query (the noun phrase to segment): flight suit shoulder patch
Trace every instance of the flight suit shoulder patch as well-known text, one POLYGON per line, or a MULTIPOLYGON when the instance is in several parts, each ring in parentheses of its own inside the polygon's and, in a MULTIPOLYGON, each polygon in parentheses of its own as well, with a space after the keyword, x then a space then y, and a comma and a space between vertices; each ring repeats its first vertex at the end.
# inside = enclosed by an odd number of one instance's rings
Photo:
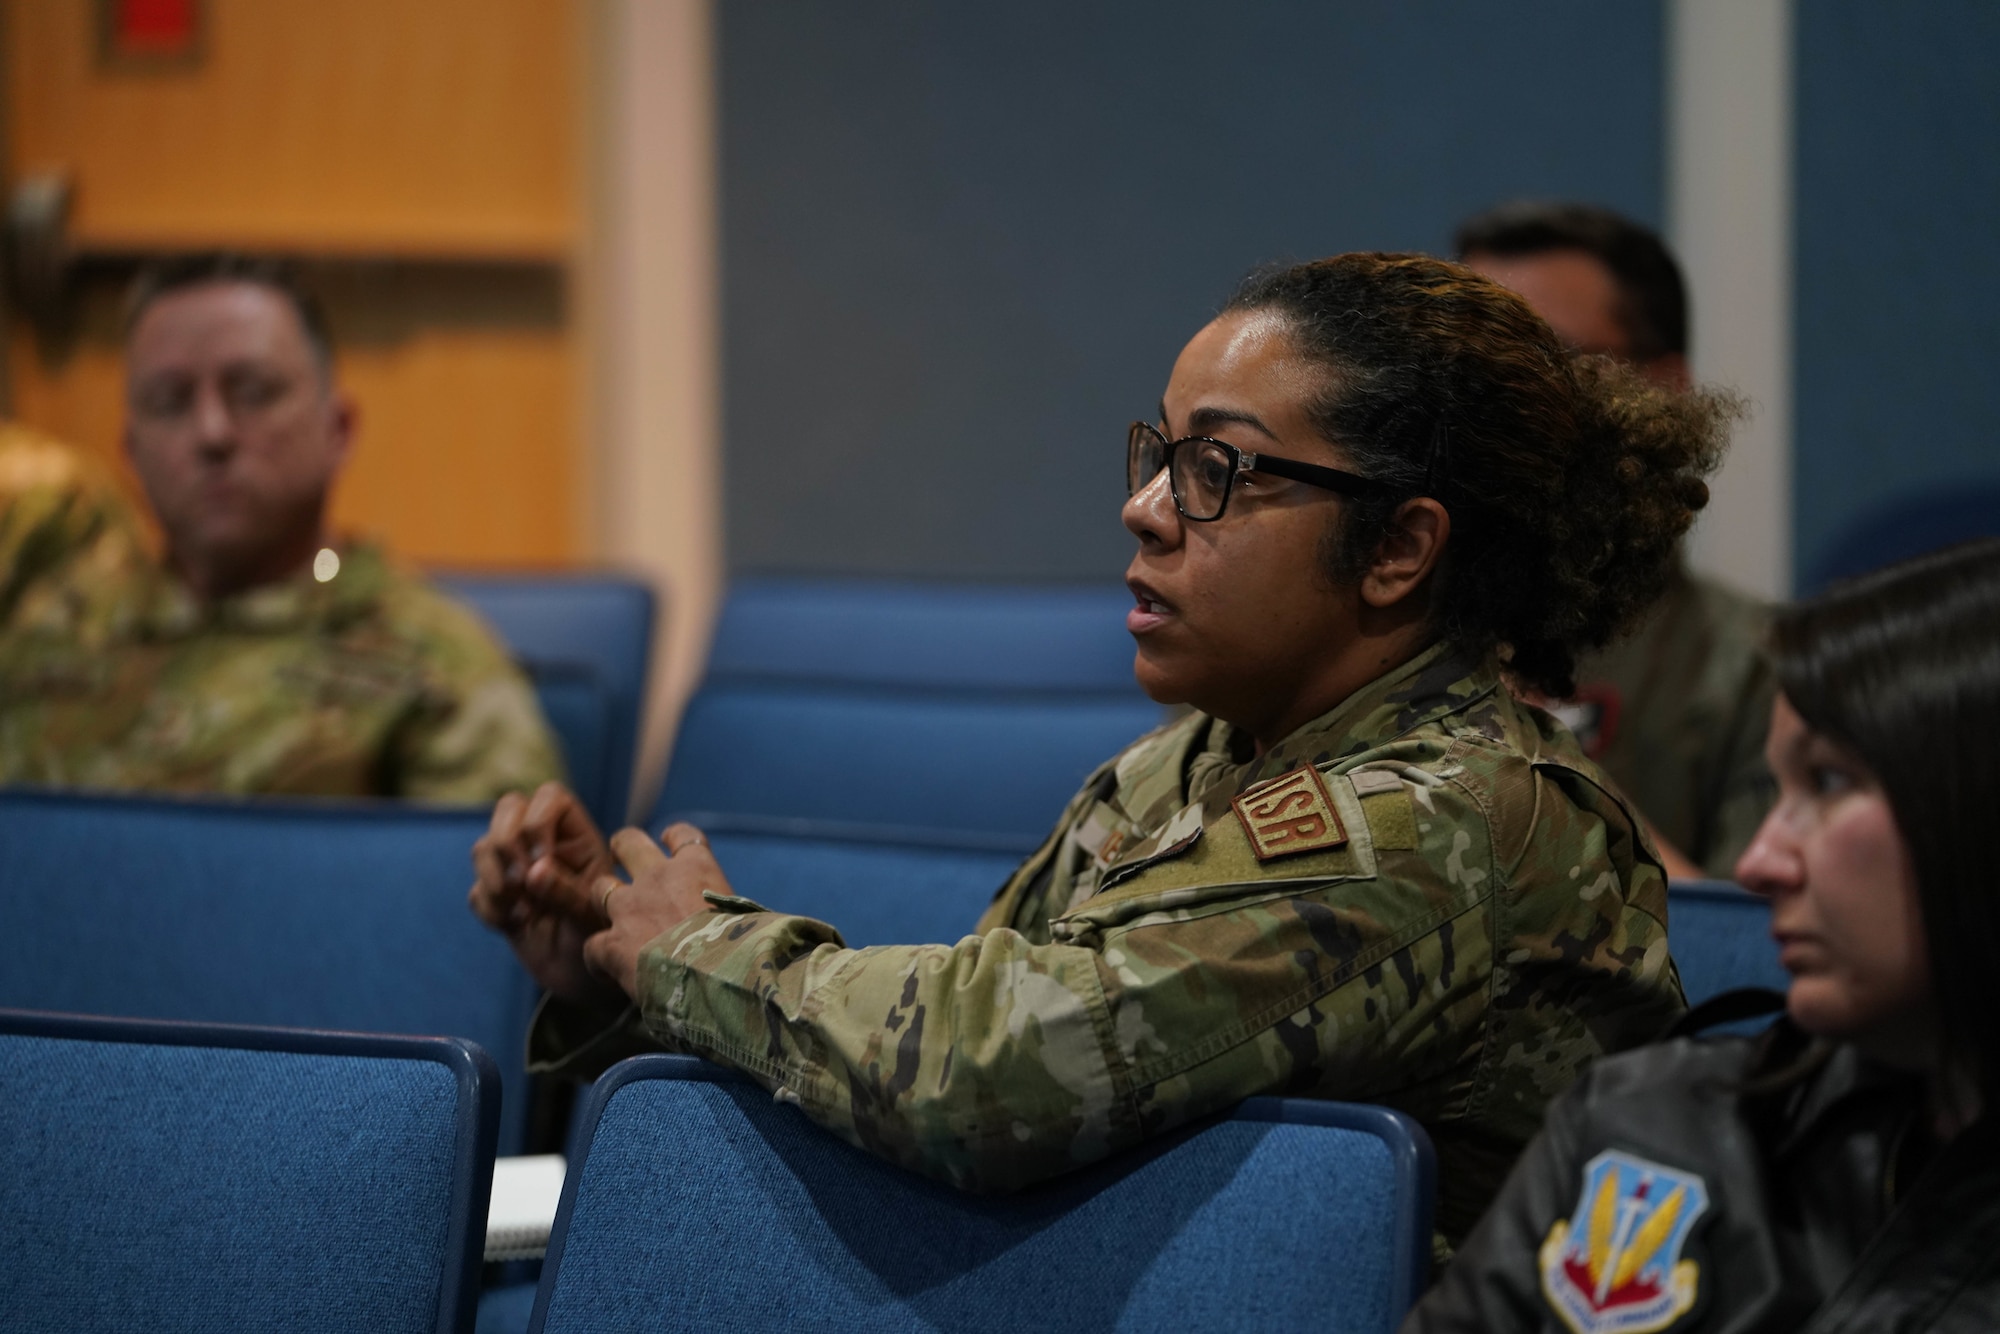
POLYGON ((1551 1309, 1574 1334, 1656 1334, 1675 1324, 1695 1306, 1701 1282, 1699 1263, 1682 1255, 1690 1232, 1709 1204, 1709 1191, 1700 1174, 1662 1165, 1621 1150, 1608 1149, 1586 1163, 1574 1213, 1553 1223, 1537 1253, 1543 1294, 1551 1309))

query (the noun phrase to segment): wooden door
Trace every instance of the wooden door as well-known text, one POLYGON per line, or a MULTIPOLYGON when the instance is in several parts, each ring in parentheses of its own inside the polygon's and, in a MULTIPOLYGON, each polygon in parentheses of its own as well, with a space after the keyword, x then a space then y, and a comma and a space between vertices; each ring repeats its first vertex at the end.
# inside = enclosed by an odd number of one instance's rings
POLYGON ((582 547, 581 375, 572 270, 583 232, 581 77, 587 16, 580 0, 205 0, 194 57, 151 65, 107 58, 101 36, 111 0, 5 0, 7 154, 13 180, 60 172, 74 186, 70 234, 78 259, 69 328, 41 334, 16 320, 7 351, 13 415, 116 460, 121 417, 119 297, 138 257, 168 250, 221 247, 296 256, 328 304, 343 379, 361 408, 357 451, 334 501, 337 526, 379 536, 404 554, 436 563, 552 564, 575 558, 582 547))

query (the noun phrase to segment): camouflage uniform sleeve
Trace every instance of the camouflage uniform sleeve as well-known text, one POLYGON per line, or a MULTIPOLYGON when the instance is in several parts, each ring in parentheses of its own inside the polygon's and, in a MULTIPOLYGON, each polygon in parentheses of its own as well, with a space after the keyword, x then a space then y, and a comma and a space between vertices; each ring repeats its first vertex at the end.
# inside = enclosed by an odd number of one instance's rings
POLYGON ((387 788, 391 795, 441 803, 483 804, 511 791, 531 791, 544 781, 565 777, 559 749, 527 679, 474 613, 412 580, 394 594, 397 630, 415 641, 425 677, 423 698, 392 737, 387 788))
POLYGON ((955 945, 845 949, 831 928, 805 918, 761 912, 748 903, 726 902, 654 942, 640 957, 640 1010, 649 1031, 665 1044, 741 1068, 847 1140, 916 1170, 968 1189, 1004 1190, 1062 1172, 1140 1138, 1131 1078, 1116 1048, 1116 997, 1108 997, 1097 955, 1072 945, 1033 945, 1010 928, 965 938, 955 945))
POLYGON ((0 425, 0 621, 4 621, 27 585, 93 543, 109 537, 139 545, 138 517, 108 474, 75 449, 19 427, 0 425))
MULTIPOLYGON (((1380 1099, 1456 1066, 1484 1008, 1491 953, 1479 910, 1492 878, 1468 874, 1416 883, 1376 878, 1366 822, 1349 787, 1338 799, 1353 837, 1347 845, 1259 868, 1228 805, 1209 815, 1198 840, 1127 868, 1127 875, 1052 926, 1057 938, 1040 945, 1005 927, 949 945, 845 949, 831 927, 728 898, 652 943, 641 953, 638 998, 645 1026, 660 1042, 741 1068, 850 1142, 962 1188, 1004 1192, 1053 1176, 1264 1091, 1380 1099)), ((1452 864, 1466 871, 1467 847, 1456 847, 1452 864)))

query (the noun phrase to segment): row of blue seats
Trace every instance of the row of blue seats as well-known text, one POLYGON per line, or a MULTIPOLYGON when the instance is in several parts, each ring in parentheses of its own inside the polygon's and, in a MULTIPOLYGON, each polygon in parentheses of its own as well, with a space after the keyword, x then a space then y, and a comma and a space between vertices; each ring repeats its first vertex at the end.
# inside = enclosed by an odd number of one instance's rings
POLYGON ((148 1024, 0 1011, 1 1329, 93 1330, 471 1331, 475 1320, 523 1315, 492 1303, 530 1304, 530 1331, 1300 1328, 1387 1334, 1415 1298, 1427 1271, 1433 1179, 1430 1146, 1416 1123, 1385 1109, 1269 1097, 1059 1182, 1006 1198, 968 1196, 893 1168, 823 1133, 743 1079, 686 1057, 644 1057, 615 1068, 591 1090, 539 1286, 476 1298, 497 1127, 494 1068, 482 1050, 466 1041, 148 1024))
MULTIPOLYGON (((504 942, 473 919, 463 903, 471 877, 468 850, 485 825, 484 814, 368 804, 253 803, 0 791, 0 1006, 157 1018, 456 1035, 493 1052, 506 1090, 501 1143, 515 1153, 525 1139, 522 1050, 535 993, 504 942)), ((769 906, 831 921, 853 945, 954 941, 968 932, 1018 860, 1018 851, 921 831, 899 833, 746 817, 710 824, 711 839, 737 890, 769 906)), ((1670 888, 1671 944, 1691 1000, 1739 985, 1783 985, 1758 901, 1732 885, 1688 881, 1670 888)))
MULTIPOLYGON (((706 681, 685 715, 656 822, 674 814, 700 818, 739 890, 772 906, 833 920, 855 945, 954 939, 961 935, 1088 768, 1158 720, 1131 684, 1119 595, 879 588, 768 583, 738 587, 726 607, 706 681)), ((525 1135, 521 1044, 533 995, 504 946, 465 914, 466 851, 485 823, 480 812, 0 793, 0 861, 11 873, 0 895, 0 1004, 132 1015, 459 1035, 499 1055, 496 1142, 518 1152, 525 1135)), ((529 666, 586 795, 606 818, 622 812, 645 676, 652 598, 635 583, 489 580, 473 595, 529 666)), ((1731 886, 1675 886, 1673 943, 1692 997, 1739 982, 1777 980, 1755 902, 1731 886)), ((805 1194, 820 1205, 851 1190, 853 1173, 918 1184, 859 1156, 805 1194)), ((551 1266, 539 1303, 590 1263, 564 1240, 566 1260, 551 1266)), ((884 1280, 853 1269, 842 1292, 873 1292, 884 1280)), ((769 1105, 738 1088, 739 1111, 769 1105)), ((795 1117, 783 1134, 815 1142, 795 1117)))
MULTIPOLYGON (((740 580, 723 604, 701 686, 685 708, 659 797, 646 821, 656 829, 671 818, 751 815, 931 830, 1009 848, 1031 847, 1092 767, 1162 721, 1161 711, 1133 683, 1131 642, 1122 625, 1130 597, 1116 588, 941 586, 861 581, 740 580)), ((460 576, 440 581, 487 616, 525 667, 563 744, 574 787, 607 826, 625 823, 652 630, 654 599, 644 583, 610 576, 460 576)))

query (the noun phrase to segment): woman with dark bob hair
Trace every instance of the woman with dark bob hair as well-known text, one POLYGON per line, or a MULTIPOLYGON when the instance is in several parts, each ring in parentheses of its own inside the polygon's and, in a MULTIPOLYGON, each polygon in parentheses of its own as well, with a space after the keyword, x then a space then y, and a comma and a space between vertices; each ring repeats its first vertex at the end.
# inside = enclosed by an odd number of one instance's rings
POLYGON ((1126 439, 1136 676, 1153 698, 1194 710, 1103 764, 968 935, 955 943, 848 950, 833 927, 738 899, 696 828, 601 837, 562 789, 503 800, 477 852, 473 903, 552 993, 530 1043, 537 1069, 589 1075, 631 1049, 669 1045, 741 1068, 853 1143, 970 1190, 1008 1190, 1060 1173, 1260 1092, 1383 1101, 1421 1119, 1441 1150, 1444 1235, 1468 1228, 1540 1121, 1545 1102, 1598 1054, 1652 1037, 1684 1007, 1665 941, 1665 878, 1634 814, 1561 729, 1502 683, 1565 695, 1575 653, 1609 639, 1660 589, 1719 452, 1729 405, 1711 396, 1666 394, 1612 363, 1572 356, 1519 298, 1461 267, 1423 257, 1354 254, 1253 277, 1177 358, 1156 420, 1132 424, 1126 439))
POLYGON ((1766 747, 1780 795, 1736 869, 1742 884, 1771 902, 1773 935, 1791 979, 1781 1020, 1757 1038, 1684 1038, 1598 1063, 1551 1111, 1547 1125, 1438 1287, 1407 1320, 1406 1331, 1592 1331, 1989 1330, 2000 1328, 2000 1142, 1984 1110, 2000 1104, 2000 914, 1988 838, 2000 788, 2000 541, 1980 541, 1887 569, 1778 615, 1773 638, 1779 688, 1766 747))

